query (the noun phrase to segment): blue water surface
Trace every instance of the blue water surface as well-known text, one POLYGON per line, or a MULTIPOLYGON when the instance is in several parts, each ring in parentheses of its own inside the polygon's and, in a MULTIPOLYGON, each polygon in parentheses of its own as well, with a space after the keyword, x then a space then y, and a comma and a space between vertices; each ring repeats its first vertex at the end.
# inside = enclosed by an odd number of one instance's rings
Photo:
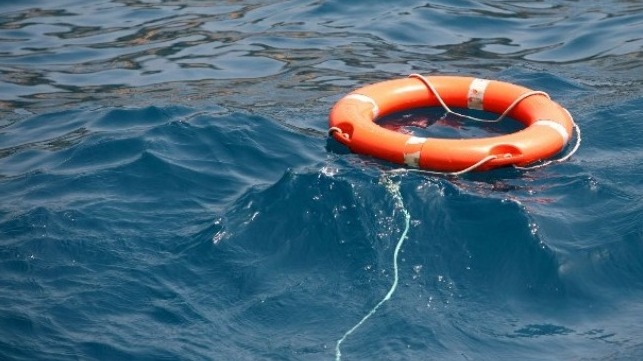
MULTIPOLYGON (((643 5, 636 1, 472 1, 302 1, 26 0, 0 3, 0 360, 335 360, 337 341, 383 298, 394 280, 393 252, 405 228, 404 211, 410 213, 410 227, 399 256, 399 285, 389 301, 341 344, 341 360, 643 360, 643 18, 643 5), (529 171, 504 169, 455 177, 414 173, 389 173, 396 165, 351 153, 326 136, 329 108, 346 93, 372 82, 403 77, 411 73, 463 75, 502 80, 547 92, 571 112, 582 131, 582 146, 569 161, 529 171), (399 199, 389 185, 399 185, 399 199)), ((480 136, 498 131, 457 119, 464 136, 480 136)), ((420 113, 432 125, 439 112, 420 113)))

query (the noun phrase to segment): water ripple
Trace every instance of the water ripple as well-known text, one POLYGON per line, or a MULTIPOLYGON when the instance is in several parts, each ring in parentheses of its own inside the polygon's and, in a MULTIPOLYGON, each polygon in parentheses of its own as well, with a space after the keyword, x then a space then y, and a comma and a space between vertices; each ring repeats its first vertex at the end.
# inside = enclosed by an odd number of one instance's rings
MULTIPOLYGON (((643 41, 643 13, 641 5, 634 2, 609 2, 609 6, 601 6, 602 2, 571 4, 565 1, 537 2, 414 1, 402 3, 354 1, 349 4, 335 0, 323 2, 272 1, 267 3, 213 4, 173 2, 151 3, 139 1, 103 1, 79 6, 75 3, 33 6, 28 4, 7 6, 0 20, 0 36, 4 45, 0 60, 4 109, 14 110, 54 93, 59 100, 68 92, 85 93, 84 101, 122 94, 125 89, 155 86, 177 82, 186 84, 211 80, 208 90, 213 95, 225 96, 226 81, 277 77, 284 89, 310 83, 309 89, 331 85, 330 91, 362 79, 381 78, 380 72, 398 74, 414 72, 491 69, 510 60, 546 64, 581 64, 631 69, 639 66, 643 41)), ((175 85, 166 90, 177 91, 175 85)))

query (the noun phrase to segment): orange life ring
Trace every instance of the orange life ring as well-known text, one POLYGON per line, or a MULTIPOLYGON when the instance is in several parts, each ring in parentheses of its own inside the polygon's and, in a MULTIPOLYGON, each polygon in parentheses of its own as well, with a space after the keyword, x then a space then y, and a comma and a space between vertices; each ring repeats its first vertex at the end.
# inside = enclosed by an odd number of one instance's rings
POLYGON ((512 165, 524 166, 550 158, 562 150, 571 137, 575 124, 568 111, 552 100, 545 93, 536 92, 524 87, 504 82, 468 77, 442 76, 431 76, 424 79, 409 78, 386 81, 366 86, 356 90, 339 100, 332 109, 329 117, 330 133, 337 141, 345 145, 353 152, 368 155, 396 163, 423 169, 444 172, 460 171, 474 166, 478 170, 485 170, 512 165), (449 107, 477 109, 500 114, 511 108, 507 115, 521 122, 526 128, 514 133, 487 138, 457 139, 423 138, 386 129, 374 123, 377 118, 396 112, 415 108, 439 106, 442 100, 449 107), (426 82, 433 84, 433 90, 426 82))

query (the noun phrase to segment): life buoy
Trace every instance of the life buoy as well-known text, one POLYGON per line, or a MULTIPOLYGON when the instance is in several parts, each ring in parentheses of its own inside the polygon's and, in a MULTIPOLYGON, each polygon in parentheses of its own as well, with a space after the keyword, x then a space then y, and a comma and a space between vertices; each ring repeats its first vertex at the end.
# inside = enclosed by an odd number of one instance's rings
POLYGON ((356 90, 339 100, 332 109, 329 118, 330 134, 339 142, 345 145, 353 152, 367 155, 412 167, 441 172, 455 172, 475 166, 476 171, 513 165, 524 166, 550 158, 560 152, 571 138, 575 125, 569 112, 542 92, 536 92, 524 87, 504 82, 468 77, 444 76, 416 76, 372 84, 356 90), (417 108, 442 105, 457 108, 477 109, 499 114, 504 113, 508 116, 521 122, 526 127, 514 133, 494 137, 463 139, 447 139, 419 137, 383 128, 374 122, 377 118, 396 112, 417 108))

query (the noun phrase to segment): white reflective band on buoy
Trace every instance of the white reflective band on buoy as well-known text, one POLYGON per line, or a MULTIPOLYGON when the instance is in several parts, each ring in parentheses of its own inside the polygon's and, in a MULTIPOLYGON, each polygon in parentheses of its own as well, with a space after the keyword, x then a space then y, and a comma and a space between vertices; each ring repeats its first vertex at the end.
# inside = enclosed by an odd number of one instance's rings
POLYGON ((406 144, 423 144, 426 140, 428 138, 411 136, 406 142, 406 144))
POLYGON ((532 124, 534 125, 538 125, 547 126, 555 130, 560 134, 563 139, 563 143, 566 145, 569 139, 569 135, 566 130, 565 127, 557 122, 550 120, 539 120, 532 124))
POLYGON ((352 99, 364 102, 369 103, 373 106, 373 118, 377 118, 377 117, 379 113, 379 108, 376 102, 372 98, 361 94, 355 93, 346 96, 344 99, 352 99))
POLYGON ((405 164, 412 167, 417 168, 419 167, 420 151, 415 151, 417 152, 409 153, 405 153, 404 156, 404 160, 405 164))
MULTIPOLYGON (((417 150, 417 151, 409 153, 404 153, 404 163, 409 166, 419 168, 419 163, 421 150, 417 150)), ((427 138, 411 136, 406 142, 406 145, 416 145, 423 144, 427 138)))
POLYGON ((469 87, 467 95, 467 107, 470 109, 483 110, 483 104, 484 96, 486 89, 490 81, 489 80, 476 78, 472 82, 469 87))

